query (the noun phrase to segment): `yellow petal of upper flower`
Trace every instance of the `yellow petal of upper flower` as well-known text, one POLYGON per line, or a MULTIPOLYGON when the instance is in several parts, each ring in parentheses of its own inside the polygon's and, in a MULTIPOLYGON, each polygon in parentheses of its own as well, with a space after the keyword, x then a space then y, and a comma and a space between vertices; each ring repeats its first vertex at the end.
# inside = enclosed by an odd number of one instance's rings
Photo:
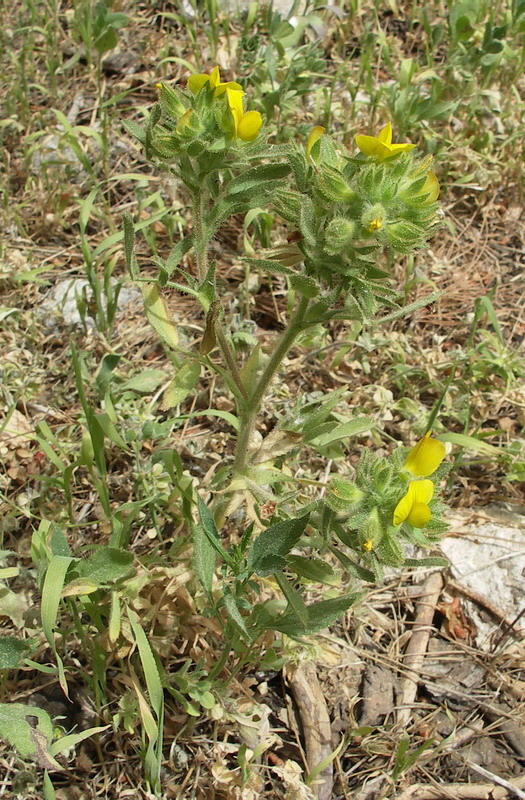
POLYGON ((257 111, 249 111, 241 117, 237 127, 237 136, 244 141, 248 142, 255 140, 262 125, 262 115, 257 111))
POLYGON ((410 484, 407 492, 401 499, 394 510, 393 521, 394 526, 397 526, 403 523, 409 515, 413 505, 413 494, 411 484, 410 484))
POLYGON ((218 84, 215 88, 214 96, 219 96, 229 89, 229 90, 241 92, 243 94, 245 94, 240 84, 233 81, 229 81, 227 82, 218 84))
POLYGON ((446 454, 446 449, 444 444, 437 440, 430 438, 430 430, 411 450, 406 458, 404 467, 416 477, 427 477, 433 473, 440 465, 446 454))
POLYGON ((392 125, 389 121, 381 130, 378 135, 377 139, 388 146, 392 144, 392 125))
POLYGON ((313 146, 326 131, 326 129, 322 126, 315 126, 310 133, 307 140, 306 148, 306 152, 307 156, 309 156, 313 146))
POLYGON ((428 523, 431 517, 431 511, 428 505, 421 503, 415 503, 412 508, 407 518, 408 522, 415 527, 422 528, 428 523))
POLYGON ((189 77, 187 85, 190 91, 195 95, 204 85, 210 81, 210 76, 207 74, 197 74, 189 77))
POLYGON ((378 157, 381 159, 389 158, 390 152, 389 146, 378 140, 378 138, 367 135, 359 134, 355 136, 355 141, 358 148, 365 155, 378 157))
POLYGON ((366 155, 379 158, 381 161, 396 155, 401 152, 413 149, 416 145, 409 143, 392 143, 392 126, 390 122, 384 126, 376 137, 360 134, 356 135, 355 140, 357 146, 360 151, 366 155))

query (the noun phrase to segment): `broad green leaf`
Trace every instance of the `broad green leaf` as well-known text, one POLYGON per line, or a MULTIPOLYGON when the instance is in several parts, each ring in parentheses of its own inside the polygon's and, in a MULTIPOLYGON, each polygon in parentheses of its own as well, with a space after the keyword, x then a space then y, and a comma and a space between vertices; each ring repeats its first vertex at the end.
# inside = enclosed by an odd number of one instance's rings
POLYGON ((301 577, 309 581, 335 586, 340 583, 340 576, 334 571, 333 567, 319 558, 296 555, 289 555, 286 557, 287 567, 301 577))
POLYGON ((50 716, 44 709, 19 703, 1 703, 0 708, 0 736, 12 746, 16 748, 23 758, 30 758, 46 769, 61 770, 62 768, 49 753, 49 746, 53 737, 53 724, 50 716))
POLYGON ((338 425, 319 436, 317 436, 308 442, 315 447, 323 447, 331 443, 348 437, 357 435, 371 430, 376 425, 371 417, 360 417, 338 425))
POLYGON ((178 331, 169 311, 165 300, 161 294, 157 284, 145 284, 142 289, 145 310, 148 319, 151 324, 165 343, 174 349, 178 349, 178 331))
POLYGON ((178 405, 193 391, 199 379, 201 368, 199 361, 192 361, 184 364, 179 370, 165 391, 162 399, 161 410, 167 410, 178 405))
POLYGON ((288 554, 302 536, 308 522, 309 515, 276 523, 262 532, 253 543, 248 556, 248 564, 251 571, 263 576, 271 574, 275 571, 275 556, 281 557, 288 554))
POLYGON ((349 608, 357 602, 361 596, 359 593, 327 600, 312 604, 306 607, 308 612, 308 618, 303 632, 298 631, 297 620, 295 614, 286 613, 272 622, 272 624, 268 626, 283 633, 290 636, 309 635, 320 631, 327 627, 346 612, 349 608))
POLYGON ((21 663, 27 653, 34 649, 31 641, 19 639, 13 636, 0 636, 0 669, 16 669, 21 663))
POLYGON ((133 391, 140 394, 141 393, 148 394, 154 392, 162 383, 166 381, 166 372, 159 369, 152 368, 142 371, 128 380, 119 387, 119 391, 133 391))
POLYGON ((81 576, 89 579, 99 586, 106 586, 131 573, 134 555, 130 552, 110 547, 102 547, 85 560, 80 561, 77 565, 78 570, 81 576))

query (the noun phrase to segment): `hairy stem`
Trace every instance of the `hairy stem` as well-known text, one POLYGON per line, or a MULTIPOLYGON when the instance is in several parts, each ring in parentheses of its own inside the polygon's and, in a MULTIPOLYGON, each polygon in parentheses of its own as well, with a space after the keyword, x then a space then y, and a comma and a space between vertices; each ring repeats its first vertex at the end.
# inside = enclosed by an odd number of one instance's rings
POLYGON ((310 301, 306 298, 302 297, 291 320, 282 335, 267 365, 256 386, 248 404, 241 416, 241 425, 236 445, 235 468, 240 471, 246 467, 248 458, 248 447, 254 431, 256 419, 267 391, 282 361, 292 346, 297 336, 303 330, 304 318, 310 301))

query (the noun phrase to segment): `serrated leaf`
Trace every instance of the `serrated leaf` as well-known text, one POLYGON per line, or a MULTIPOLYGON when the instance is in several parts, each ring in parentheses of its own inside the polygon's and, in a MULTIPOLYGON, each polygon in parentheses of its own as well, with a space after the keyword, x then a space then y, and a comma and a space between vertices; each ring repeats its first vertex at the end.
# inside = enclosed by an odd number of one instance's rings
POLYGON ((150 323, 157 332, 164 342, 174 349, 178 349, 178 332, 177 327, 171 316, 166 303, 157 284, 145 284, 142 289, 144 304, 146 315, 150 323))
POLYGON ((194 389, 199 379, 201 367, 199 361, 192 361, 184 364, 179 370, 165 391, 163 397, 161 405, 161 410, 165 411, 180 404, 194 389))
POLYGON ((263 576, 271 574, 275 571, 275 557, 281 557, 288 554, 302 536, 308 522, 309 514, 305 516, 276 523, 262 532, 253 543, 248 556, 248 564, 251 571, 263 576))

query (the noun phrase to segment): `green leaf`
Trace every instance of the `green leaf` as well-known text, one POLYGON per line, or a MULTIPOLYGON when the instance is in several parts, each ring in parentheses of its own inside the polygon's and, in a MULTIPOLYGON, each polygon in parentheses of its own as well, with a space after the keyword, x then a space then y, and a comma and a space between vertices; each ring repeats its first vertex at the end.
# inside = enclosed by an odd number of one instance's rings
POLYGON ((216 558, 216 549, 211 543, 202 526, 203 525, 195 525, 193 536, 194 549, 193 562, 196 575, 199 581, 207 593, 211 596, 216 558))
POLYGON ((51 744, 49 751, 50 755, 54 757, 58 754, 75 746, 85 739, 104 731, 108 729, 111 725, 106 725, 104 726, 98 726, 89 728, 76 733, 66 735, 51 744))
POLYGON ((317 583, 322 583, 335 586, 339 584, 340 580, 338 574, 334 571, 333 567, 319 558, 296 555, 289 555, 286 557, 287 567, 304 579, 317 583))
POLYGON ((200 496, 198 494, 197 500, 200 519, 203 530, 211 545, 228 564, 232 565, 233 561, 229 553, 225 550, 220 541, 216 526, 210 511, 200 496))
POLYGON ((186 362, 179 370, 165 391, 162 400, 161 409, 165 411, 180 404, 194 389, 200 377, 201 366, 198 360, 186 362))
POLYGON ((308 614, 307 620, 303 632, 298 632, 297 627, 297 619, 295 614, 287 613, 272 622, 268 627, 294 637, 301 635, 309 635, 321 631, 341 616, 353 605, 360 599, 361 594, 355 594, 342 596, 312 604, 306 607, 308 614))
POLYGON ((259 189, 260 185, 270 181, 280 181, 290 173, 291 167, 287 164, 265 164, 263 165, 254 167, 244 171, 240 176, 231 180, 226 189, 226 197, 230 198, 242 192, 250 191, 251 192, 255 189, 259 189))
POLYGON ((444 567, 446 568, 450 566, 450 563, 448 559, 441 557, 424 557, 422 558, 406 558, 404 562, 404 566, 411 567, 444 567))
POLYGON ((53 737, 53 724, 48 712, 40 708, 17 703, 1 703, 0 708, 0 736, 12 746, 16 748, 23 758, 30 758, 46 769, 61 770, 62 768, 49 753, 49 746, 53 737))
POLYGON ((445 433, 434 436, 442 442, 448 442, 478 453, 487 455, 500 457, 504 454, 503 450, 473 436, 457 433, 445 433))
POLYGON ((276 571, 276 563, 281 564, 277 569, 281 569, 285 563, 281 557, 288 554, 302 536, 309 519, 309 515, 276 523, 262 532, 253 543, 248 556, 248 565, 251 571, 263 576, 271 574, 276 571))
POLYGON ((166 303, 157 284, 145 284, 142 288, 145 311, 148 319, 150 323, 160 336, 164 342, 174 349, 178 349, 178 332, 177 327, 172 319, 166 303))
POLYGON ((229 593, 226 593, 223 598, 224 606, 230 619, 241 633, 249 637, 249 633, 247 629, 243 618, 239 610, 233 595, 229 593))
POLYGON ((72 562, 77 559, 67 556, 56 555, 50 561, 46 572, 42 591, 41 610, 41 623, 43 631, 56 659, 59 673, 59 681, 64 693, 68 696, 68 689, 62 660, 57 650, 54 634, 54 628, 56 624, 62 591, 66 578, 67 572, 72 562))
POLYGON ((26 654, 33 649, 32 644, 26 640, 22 640, 12 636, 0 636, 0 669, 16 669, 22 662, 26 654))
POLYGON ((80 561, 77 566, 81 576, 89 579, 99 586, 107 586, 118 580, 132 571, 132 565, 134 558, 133 554, 130 552, 110 547, 102 547, 85 560, 80 561))
POLYGON ((129 379, 119 387, 119 391, 124 391, 128 390, 138 393, 148 394, 154 392, 162 383, 166 381, 166 372, 162 370, 151 368, 143 371, 129 379))
POLYGON ((376 425, 371 417, 360 417, 337 425, 330 430, 310 440, 309 443, 314 447, 323 447, 331 443, 348 437, 357 435, 370 430, 376 425))
POLYGON ((129 213, 125 213, 123 216, 124 238, 124 249, 127 269, 131 278, 135 280, 139 276, 140 272, 137 261, 135 250, 135 237, 133 220, 129 213))
POLYGON ((290 609, 297 619, 298 626, 305 630, 308 620, 308 609, 301 595, 279 570, 274 576, 288 603, 290 609))

